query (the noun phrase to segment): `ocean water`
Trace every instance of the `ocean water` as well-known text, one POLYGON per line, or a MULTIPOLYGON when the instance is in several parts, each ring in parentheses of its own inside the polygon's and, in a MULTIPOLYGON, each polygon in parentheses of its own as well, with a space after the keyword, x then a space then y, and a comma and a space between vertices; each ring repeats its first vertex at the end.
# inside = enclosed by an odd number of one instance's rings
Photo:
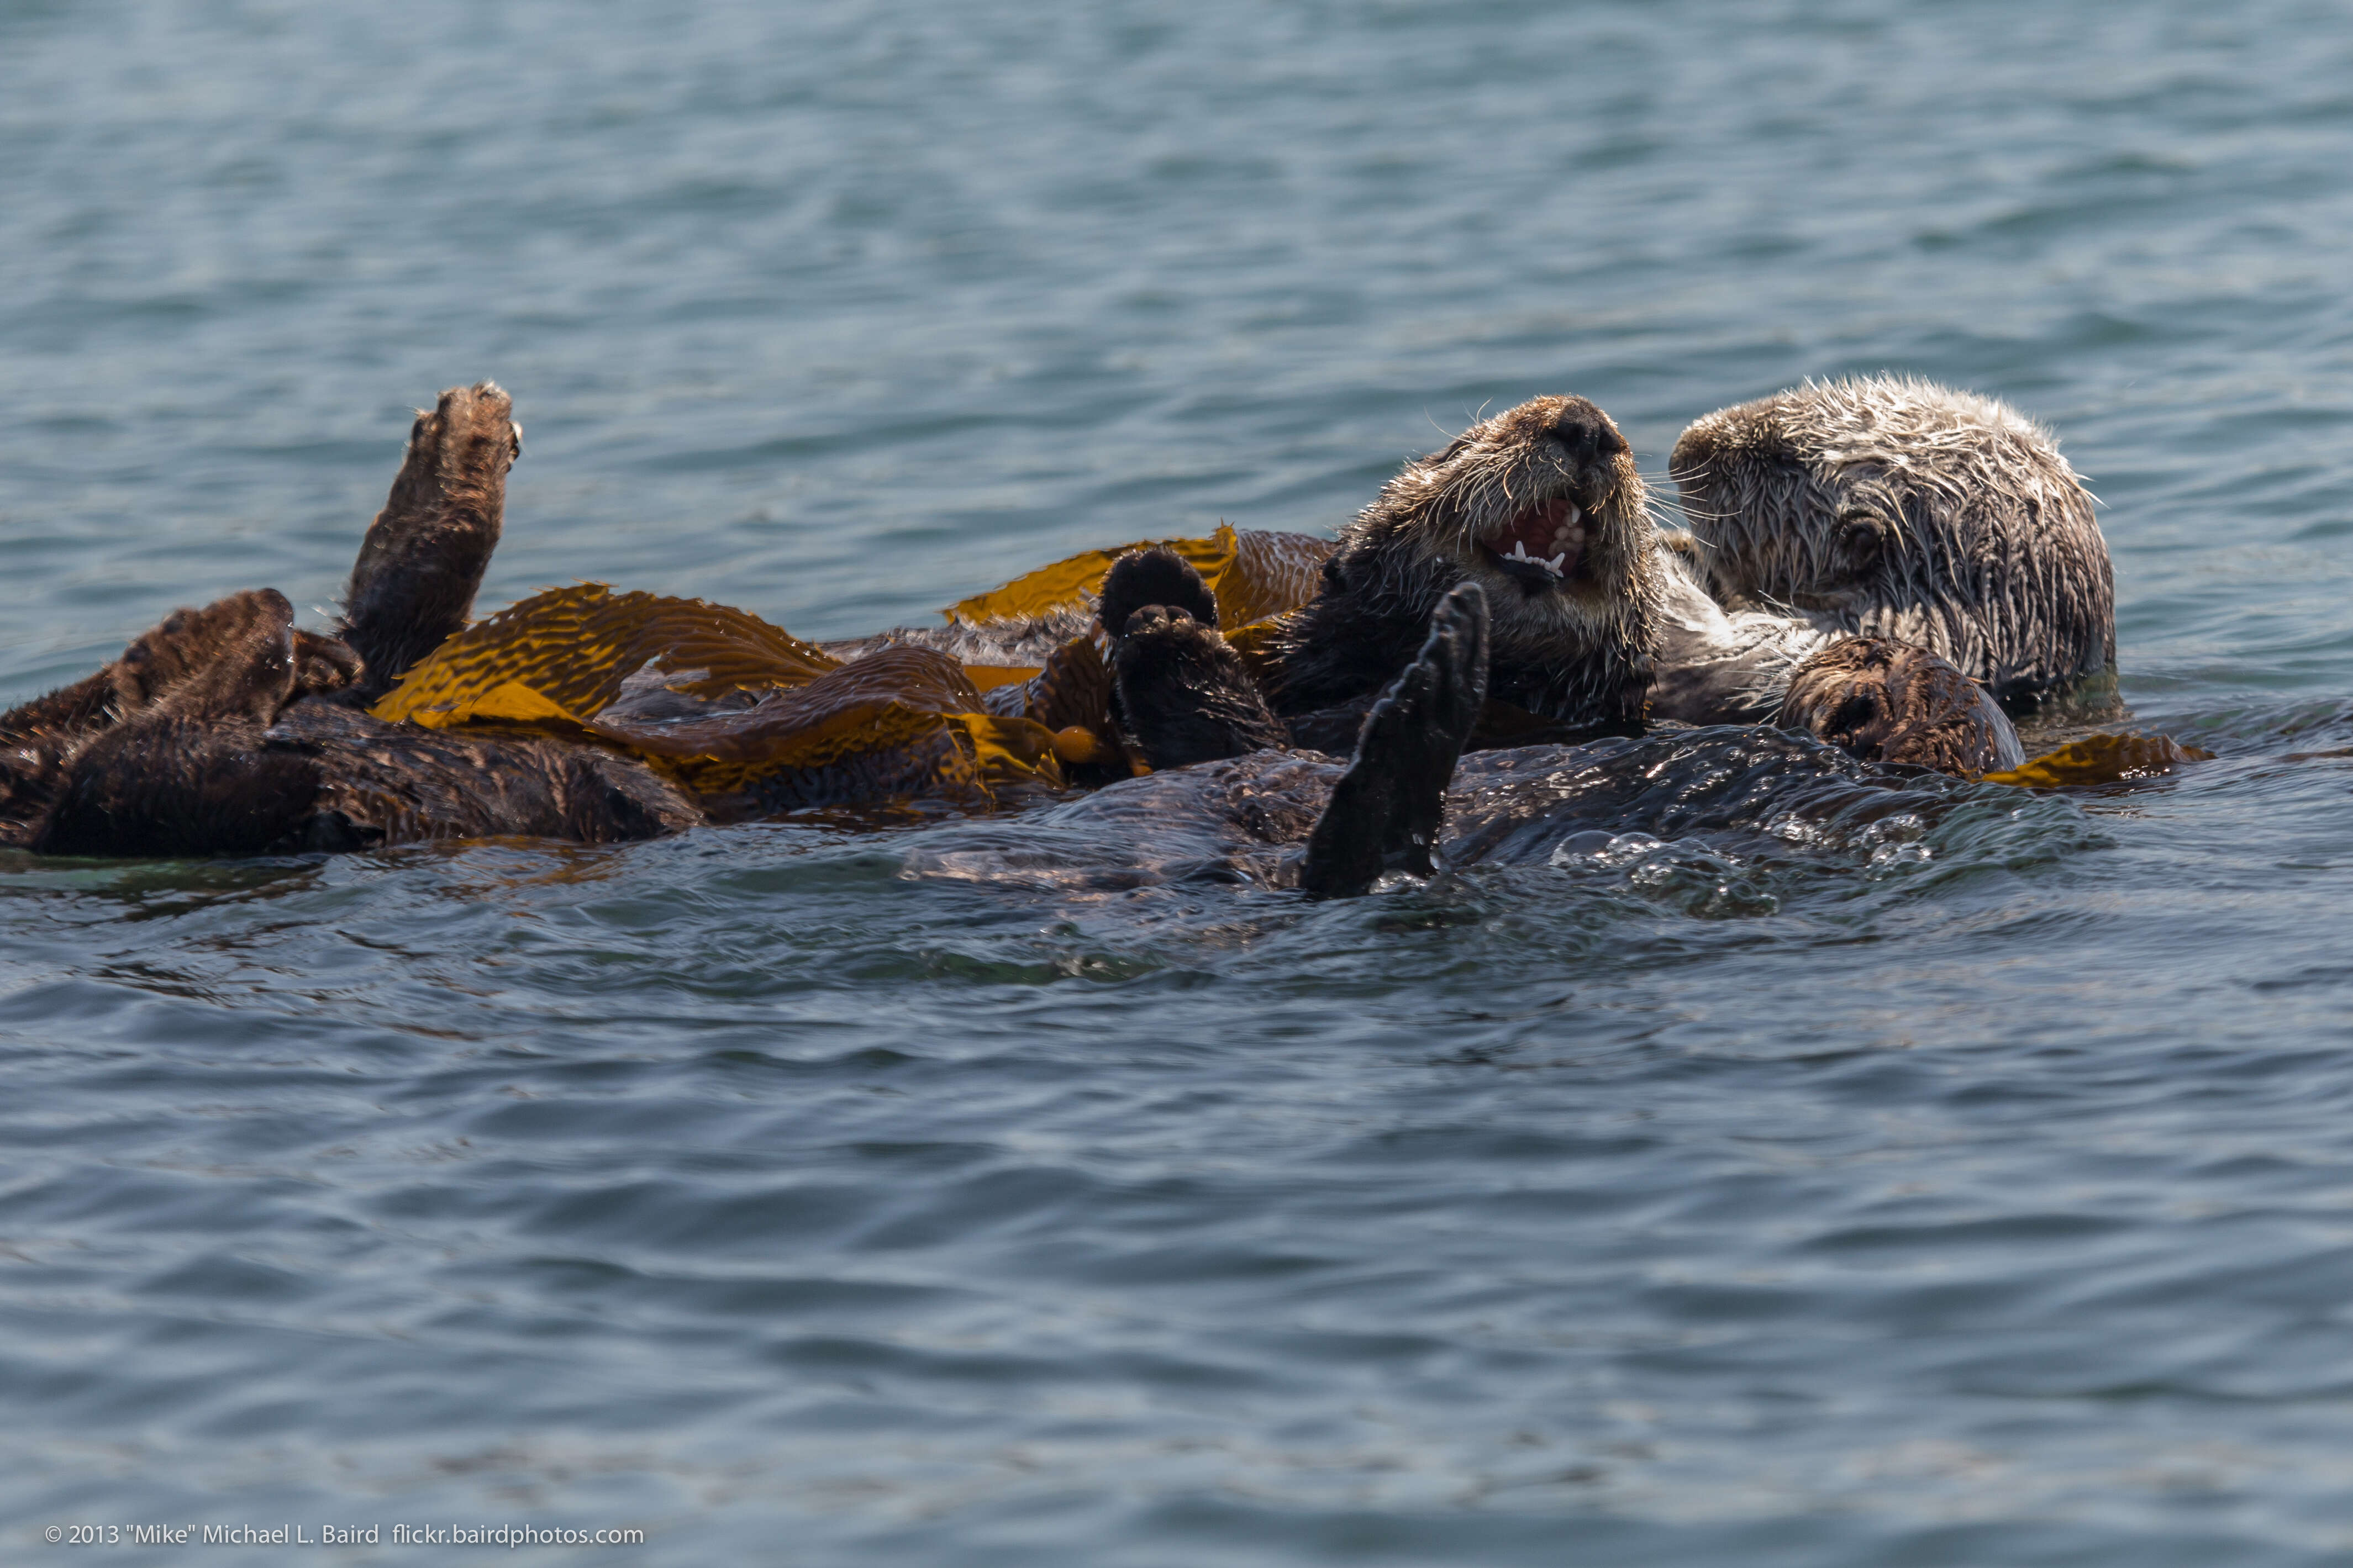
POLYGON ((2309 1564, 2353 1563, 2353 17, 2335 5, 1402 4, 604 5, 0 1, 0 701, 79 676, 174 607, 260 584, 331 605, 417 406, 448 384, 497 377, 528 432, 483 609, 577 577, 723 600, 818 637, 888 626, 1076 548, 1234 524, 1327 531, 1482 408, 1576 391, 1612 412, 1653 474, 1690 418, 1810 377, 1896 369, 2000 395, 2050 424, 2106 504, 2124 693, 2142 727, 2200 741, 2217 758, 2137 790, 2064 798, 1980 787, 1882 837, 1754 843, 1630 834, 1340 905, 1197 882, 1121 890, 941 871, 1065 831, 1004 820, 877 833, 815 822, 746 826, 614 850, 503 842, 338 859, 102 864, 0 858, 0 1560, 1092 1564, 2309 1564), (132 1547, 134 1526, 276 1526, 377 1529, 376 1545, 132 1547), (621 1548, 395 1545, 395 1526, 642 1531, 621 1548))

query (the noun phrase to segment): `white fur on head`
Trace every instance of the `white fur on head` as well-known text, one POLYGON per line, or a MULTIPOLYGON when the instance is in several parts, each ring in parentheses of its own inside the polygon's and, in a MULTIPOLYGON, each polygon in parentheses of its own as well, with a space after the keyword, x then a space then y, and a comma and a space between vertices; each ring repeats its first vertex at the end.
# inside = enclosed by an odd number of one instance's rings
POLYGON ((2113 570, 2093 511, 2094 500, 2044 429, 1996 400, 1910 377, 1873 376, 1807 385, 1705 416, 1683 432, 1670 463, 1712 594, 1729 606, 1791 608, 1825 630, 1886 637, 1931 649, 2009 700, 2031 699, 2113 666, 2113 570))

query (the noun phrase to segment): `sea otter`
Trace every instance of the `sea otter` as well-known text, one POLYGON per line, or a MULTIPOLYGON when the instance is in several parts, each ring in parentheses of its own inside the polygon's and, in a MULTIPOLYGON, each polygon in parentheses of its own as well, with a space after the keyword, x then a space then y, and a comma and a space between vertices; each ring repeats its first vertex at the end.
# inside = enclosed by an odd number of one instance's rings
MULTIPOLYGON (((1604 413, 1584 398, 1546 396, 1478 424, 1443 451, 1407 465, 1333 547, 1315 598, 1279 618, 1252 648, 1260 689, 1293 743, 1344 754, 1353 744, 1371 692, 1411 656, 1413 632, 1449 582, 1480 581, 1495 613, 1490 691, 1502 701, 1472 744, 1504 745, 1583 734, 1637 731, 1651 718, 1694 723, 1780 721, 1844 743, 1857 754, 1976 773, 2010 764, 2019 750, 2013 728, 1943 658, 1900 657, 1887 639, 1849 647, 1840 635, 1782 614, 1723 608, 1702 590, 1687 549, 1653 530, 1628 445, 1604 413), (1867 698, 1877 716, 1866 723, 1837 716, 1867 698), (1809 700, 1785 710, 1785 699, 1801 684, 1809 700)), ((1121 702, 1145 751, 1190 763, 1240 754, 1264 742, 1250 682, 1218 635, 1217 604, 1192 567, 1170 549, 1132 551, 1113 564, 1100 584, 1100 633, 1117 646, 1134 606, 1155 595, 1184 604, 1191 626, 1166 615, 1154 618, 1148 643, 1162 666, 1186 672, 1162 684, 1164 713, 1121 702), (1220 717, 1177 731, 1178 718, 1220 717)))
MULTIPOLYGON (((707 820, 706 803, 587 728, 486 724, 440 730, 375 718, 363 708, 462 629, 501 527, 506 472, 522 447, 506 394, 486 383, 450 391, 418 418, 386 504, 367 531, 333 636, 300 631, 283 595, 262 588, 174 614, 98 674, 0 716, 0 845, 62 855, 146 856, 342 851, 426 839, 519 835, 604 844, 667 835, 707 820)), ((1349 770, 1308 823, 1299 885, 1323 894, 1358 892, 1385 868, 1429 872, 1440 797, 1484 690, 1486 610, 1474 587, 1439 603, 1419 654, 1371 707, 1349 770)), ((1155 604, 1134 606, 1119 644, 1124 692, 1155 719, 1155 755, 1180 766, 1171 734, 1215 735, 1214 747, 1279 743, 1282 733, 1251 690, 1241 709, 1221 709, 1217 687, 1236 676, 1231 649, 1187 640, 1217 613, 1197 573, 1154 560, 1122 577, 1155 604), (1212 678, 1205 686, 1188 675, 1206 658, 1212 678)), ((894 646, 772 697, 784 706, 824 707, 826 688, 876 682, 894 693, 955 668, 934 650, 894 646)), ((628 732, 756 715, 777 702, 713 703, 627 681, 596 721, 628 732)), ((1058 692, 1086 684, 1086 668, 1057 668, 1050 658, 1039 680, 1058 692)), ((704 638, 735 630, 728 612, 712 611, 690 629, 704 638)))
MULTIPOLYGON (((1625 834, 1648 844, 1698 834, 1748 842, 1760 858, 1785 857, 1793 824, 1804 823, 1803 840, 1834 853, 1877 853, 1893 835, 1915 835, 1972 785, 1923 768, 1881 768, 1812 735, 1768 726, 1688 728, 1571 744, 1548 743, 1453 755, 1448 743, 1474 720, 1482 695, 1475 675, 1484 663, 1465 584, 1443 601, 1430 640, 1397 684, 1369 709, 1359 753, 1347 764, 1318 752, 1274 747, 1124 781, 1034 811, 1024 819, 1045 842, 1070 846, 1049 857, 1008 842, 1001 830, 965 845, 951 830, 911 847, 906 868, 915 878, 1019 885, 1057 892, 1120 892, 1159 882, 1243 884, 1338 897, 1370 890, 1387 872, 1424 873, 1433 867, 1568 865, 1577 855, 1617 852, 1625 834)), ((1975 687, 1952 670, 1951 679, 1982 700, 1975 687)))
POLYGON ((416 839, 516 834, 603 843, 657 836, 702 819, 697 805, 639 762, 609 748, 508 727, 442 732, 372 719, 359 706, 388 688, 407 664, 463 626, 500 530, 507 468, 521 448, 507 395, 489 382, 444 393, 435 410, 420 413, 386 504, 367 531, 333 637, 298 631, 285 596, 267 588, 232 595, 201 610, 179 610, 94 676, 0 716, 0 843, 59 855, 240 854, 353 849, 416 839))
MULTIPOLYGON (((1257 681, 1216 628, 1215 604, 1192 567, 1166 551, 1124 555, 1106 577, 1103 598, 1106 613, 1128 617, 1114 651, 1124 733, 1154 767, 1162 769, 1234 757, 1295 741, 1262 702, 1257 681), (1141 592, 1177 603, 1128 609, 1141 592)), ((1773 722, 1810 734, 1865 762, 1917 766, 1969 778, 2017 766, 2024 758, 2014 725, 1979 685, 1932 652, 1881 638, 1839 638, 1801 661, 1775 710, 1773 722)))
POLYGON ((1349 731, 1364 700, 1410 661, 1440 599, 1458 583, 1479 584, 1492 610, 1490 696, 1566 728, 1601 734, 1639 731, 1651 677, 1662 585, 1644 489, 1626 440, 1601 409, 1580 396, 1545 396, 1477 423, 1441 451, 1408 464, 1341 534, 1314 599, 1285 616, 1265 646, 1267 698, 1305 744, 1324 744, 1349 731))
MULTIPOLYGON (((953 665, 929 648, 896 647, 744 707, 671 690, 667 675, 575 723, 554 731, 511 725, 438 730, 376 719, 361 708, 425 652, 455 646, 501 527, 506 469, 521 447, 506 395, 489 383, 451 392, 418 420, 386 507, 368 531, 334 637, 297 631, 284 596, 263 589, 174 616, 95 677, 0 717, 0 842, 60 854, 175 854, 339 850, 419 839, 516 834, 605 843, 674 832, 708 818, 707 804, 641 760, 671 726, 737 728, 769 709, 825 708, 825 687, 907 689, 901 663, 937 664, 975 700, 953 665)), ((1522 671, 1493 654, 1488 595, 1472 579, 1436 598, 1420 641, 1389 679, 1346 705, 1345 766, 1293 753, 1266 766, 1325 768, 1330 788, 1306 820, 1299 885, 1321 893, 1357 891, 1384 868, 1428 870, 1448 782, 1498 670, 1514 670, 1527 689, 1572 690, 1560 671, 1522 671)), ((1117 692, 1146 761, 1166 770, 1248 753, 1275 756, 1289 737, 1222 637, 1215 598, 1187 562, 1149 551, 1119 562, 1103 585, 1117 692)), ((1546 399, 1540 428, 1505 416, 1481 427, 1503 481, 1543 483, 1551 447, 1567 454, 1570 489, 1546 491, 1476 542, 1519 599, 1556 578, 1578 586, 1596 581, 1611 552, 1577 537, 1586 513, 1608 501, 1582 467, 1624 457, 1622 440, 1569 399, 1546 399), (1528 541, 1548 525, 1551 557, 1530 558, 1528 541)), ((1855 701, 1973 699, 1966 681, 1939 681, 1928 660, 1855 660, 1833 672, 1847 684, 1824 698, 1814 727, 1881 757, 1981 772, 1985 726, 1876 722, 1855 701)), ((1219 809, 1263 816, 1274 795, 1244 791, 1219 809)), ((1039 680, 1056 690, 1086 683, 1051 660, 1039 680)), ((1432 517, 1469 504, 1423 486, 1432 517)), ((531 656, 564 658, 563 638, 531 656)))
POLYGON ((1840 635, 1865 635, 1926 648, 1984 684, 2011 712, 2115 668, 2113 571, 2089 493, 2044 429, 1995 400, 1911 378, 1875 376, 1810 384, 1708 414, 1685 429, 1669 463, 1693 536, 1684 586, 1672 585, 1655 711, 1700 722, 1748 716, 1774 706, 1799 663, 1840 635))

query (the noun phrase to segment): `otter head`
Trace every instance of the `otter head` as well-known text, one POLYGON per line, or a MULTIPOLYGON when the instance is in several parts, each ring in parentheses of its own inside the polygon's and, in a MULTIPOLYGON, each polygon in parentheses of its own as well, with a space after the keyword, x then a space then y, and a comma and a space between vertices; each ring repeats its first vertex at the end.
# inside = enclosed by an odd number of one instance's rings
POLYGON ((1478 583, 1485 592, 1499 652, 1519 642, 1554 643, 1564 632, 1620 628, 1652 605, 1645 493, 1627 441, 1602 410, 1581 396, 1540 397, 1474 425, 1443 450, 1408 464, 1342 537, 1343 555, 1369 545, 1377 560, 1406 546, 1404 566, 1443 564, 1452 578, 1478 583))
POLYGON ((1705 416, 1683 434, 1670 461, 1711 595, 1732 608, 1781 608, 1799 613, 1826 631, 1888 637, 1932 649, 2015 706, 2113 666, 2113 574, 2090 495, 2046 432, 1997 401, 1911 379, 1872 377, 1809 385, 1705 416))
POLYGON ((1867 762, 1912 764, 1968 777, 2019 766, 2024 756, 2013 724, 1984 689, 1947 661, 1916 647, 1872 637, 1849 637, 1808 658, 1793 678, 1779 717, 1783 725, 1802 730, 1867 762))

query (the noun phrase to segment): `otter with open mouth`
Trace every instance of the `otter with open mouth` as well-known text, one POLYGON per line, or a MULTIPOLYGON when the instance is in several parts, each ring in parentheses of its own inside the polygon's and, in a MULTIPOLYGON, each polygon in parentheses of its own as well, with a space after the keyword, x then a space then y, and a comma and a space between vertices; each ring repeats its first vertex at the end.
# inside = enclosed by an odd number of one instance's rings
POLYGON ((1601 409, 1580 396, 1539 397, 1473 426, 1441 451, 1408 464, 1340 536, 1314 599, 1288 615, 1266 644, 1265 680, 1271 703, 1303 743, 1337 750, 1334 739, 1351 735, 1366 700, 1414 658, 1440 601, 1458 584, 1478 584, 1491 611, 1489 695, 1573 731, 1597 734, 1638 732, 1651 677, 1661 585, 1644 489, 1626 440, 1601 409))
MULTIPOLYGON (((505 394, 488 383, 450 392, 417 423, 400 478, 364 545, 336 636, 298 632, 284 596, 261 590, 174 616, 95 677, 0 717, 0 844, 67 854, 287 853, 509 833, 598 842, 660 836, 709 819, 710 798, 646 763, 696 752, 655 731, 670 721, 708 728, 766 710, 855 724, 859 713, 816 701, 830 684, 910 693, 909 673, 957 674, 934 649, 892 647, 736 706, 699 699, 684 713, 632 706, 630 674, 574 720, 543 699, 552 730, 527 711, 453 729, 430 728, 363 708, 420 656, 429 662, 515 614, 460 634, 501 526, 507 466, 521 447, 505 394)), ((1146 758, 1166 768, 1259 755, 1195 798, 1197 826, 1237 826, 1265 844, 1305 844, 1294 885, 1325 895, 1361 891, 1386 869, 1429 870, 1455 764, 1499 676, 1532 711, 1591 729, 1640 724, 1643 616, 1658 585, 1640 489, 1623 439, 1590 403, 1549 397, 1486 422, 1394 480, 1344 542, 1323 595, 1282 626, 1300 683, 1324 679, 1349 732, 1316 748, 1350 761, 1292 752, 1238 653, 1218 635, 1219 605, 1194 567, 1167 552, 1140 552, 1115 565, 1103 585, 1118 694, 1146 758), (1344 613, 1352 605, 1390 624, 1376 637, 1344 613), (1332 654, 1353 635, 1360 660, 1354 676, 1332 654), (1430 584, 1429 611, 1409 627, 1417 583, 1430 584), (1516 639, 1500 653, 1490 629, 1499 619, 1516 639), (1299 635, 1336 605, 1321 641, 1299 635)), ((1989 708, 1956 671, 1925 655, 1851 661, 1819 693, 1813 732, 1886 763, 1926 742, 1927 765, 1974 773, 2001 715, 1925 727, 1899 721, 1908 704, 1989 708)), ((550 623, 544 643, 523 642, 535 679, 600 652, 596 637, 550 623)), ((1535 788, 1482 806, 1492 824, 1556 816, 1554 795, 1535 788)), ((742 633, 743 615, 704 605, 689 632, 711 647, 709 621, 742 633)), ((957 678, 965 708, 981 699, 957 678)))

